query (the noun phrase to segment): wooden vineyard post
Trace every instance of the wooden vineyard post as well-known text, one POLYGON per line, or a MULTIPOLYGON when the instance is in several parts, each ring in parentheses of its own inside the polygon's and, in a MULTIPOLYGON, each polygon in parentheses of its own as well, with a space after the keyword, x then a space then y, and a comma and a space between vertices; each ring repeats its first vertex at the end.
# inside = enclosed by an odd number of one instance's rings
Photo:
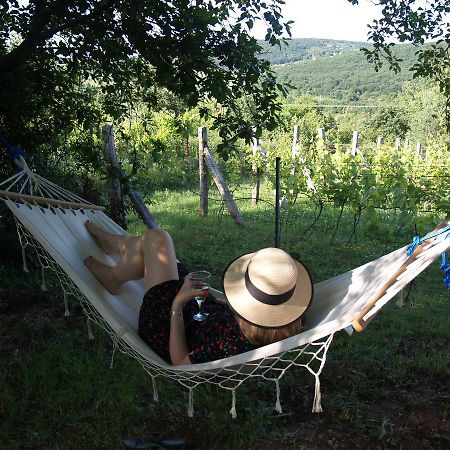
POLYGON ((281 158, 276 156, 276 187, 275 210, 275 242, 274 246, 277 248, 281 248, 280 241, 281 228, 280 217, 280 164, 281 158))
POLYGON ((208 216, 208 204, 209 182, 208 170, 205 159, 205 150, 207 143, 207 131, 206 127, 198 127, 199 153, 199 179, 200 187, 199 185, 200 204, 199 215, 203 217, 208 216))
MULTIPOLYGON (((259 200, 260 187, 261 169, 257 165, 255 161, 252 165, 252 169, 253 177, 254 182, 252 192, 252 205, 256 205, 259 200)), ((253 142, 253 147, 252 145, 253 152, 253 156, 260 155, 262 154, 261 144, 259 138, 254 137, 253 142)))
POLYGON ((125 177, 127 186, 128 195, 133 205, 141 219, 149 229, 158 229, 159 225, 154 217, 150 212, 146 206, 144 201, 140 193, 132 188, 131 183, 129 179, 125 177))
POLYGON ((126 219, 119 174, 120 169, 118 164, 115 145, 112 125, 106 125, 103 127, 104 157, 105 161, 111 166, 112 178, 110 190, 109 190, 111 206, 111 213, 112 219, 116 221, 122 228, 127 229, 126 219))
POLYGON ((318 128, 318 138, 320 141, 325 142, 326 140, 326 133, 325 128, 318 128))
POLYGON ((409 151, 410 143, 408 138, 405 138, 404 145, 404 149, 405 153, 407 151, 409 151))
POLYGON ((416 148, 416 156, 418 159, 422 159, 422 147, 421 143, 417 143, 416 148))
MULTIPOLYGON (((293 135, 292 154, 292 158, 295 162, 296 161, 299 155, 300 151, 299 152, 300 140, 301 133, 300 126, 295 124, 294 129, 293 135)), ((295 173, 295 169, 294 167, 292 172, 293 174, 295 173)))
POLYGON ((395 144, 395 148, 396 152, 399 152, 400 151, 401 143, 401 138, 396 138, 395 144))
POLYGON ((105 155, 105 159, 113 168, 114 173, 113 178, 113 190, 116 199, 111 198, 112 208, 116 208, 112 213, 114 219, 125 229, 127 228, 125 213, 125 208, 123 202, 123 195, 121 181, 125 186, 125 190, 135 209, 141 219, 149 229, 159 228, 157 222, 146 206, 141 194, 133 188, 129 179, 124 173, 118 164, 112 127, 109 125, 105 125, 103 132, 105 145, 104 149, 105 155), (116 218, 116 209, 121 212, 120 217, 116 218), (113 205, 120 201, 116 206, 113 205), (121 224, 119 220, 123 221, 121 224))
POLYGON ((352 143, 352 147, 351 152, 352 156, 356 156, 359 150, 358 132, 356 129, 353 133, 352 143))
MULTIPOLYGON (((297 171, 297 166, 300 152, 299 151, 300 131, 300 127, 299 125, 295 125, 293 134, 292 151, 291 155, 293 166, 291 170, 291 175, 295 175, 297 171)), ((295 190, 290 190, 290 193, 293 194, 295 190)), ((295 193, 296 197, 298 194, 296 191, 295 193)))
MULTIPOLYGON (((230 215, 238 225, 244 225, 244 222, 230 192, 223 176, 217 164, 210 153, 207 142, 207 131, 206 127, 201 127, 198 129, 199 143, 199 157, 200 179, 200 192, 208 192, 209 186, 210 185, 201 187, 205 177, 201 176, 206 174, 206 178, 210 172, 218 190, 221 195, 222 199, 228 210, 230 215)), ((207 204, 207 195, 206 194, 206 214, 202 214, 202 206, 204 209, 204 204, 202 204, 202 196, 200 199, 200 215, 207 215, 208 202, 207 204)))
MULTIPOLYGON (((295 125, 294 128, 293 140, 292 151, 292 157, 295 163, 299 163, 301 166, 302 172, 305 177, 308 188, 317 195, 317 191, 314 184, 312 180, 311 173, 309 169, 306 165, 305 159, 301 153, 300 140, 301 130, 299 125, 295 125)), ((323 128, 318 129, 318 134, 320 139, 325 140, 325 129, 323 128)), ((294 167, 291 172, 293 176, 296 172, 296 168, 294 167)))
POLYGON ((384 137, 382 136, 378 136, 377 141, 377 151, 379 151, 381 147, 384 143, 384 137))

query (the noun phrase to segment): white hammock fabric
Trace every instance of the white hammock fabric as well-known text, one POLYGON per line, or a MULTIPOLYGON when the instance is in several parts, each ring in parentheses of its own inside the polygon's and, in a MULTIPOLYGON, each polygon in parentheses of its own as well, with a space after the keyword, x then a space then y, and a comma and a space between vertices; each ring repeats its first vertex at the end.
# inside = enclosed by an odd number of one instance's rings
MULTIPOLYGON (((160 358, 138 335, 138 316, 144 292, 142 280, 126 282, 116 296, 106 291, 85 266, 83 261, 89 254, 110 265, 115 265, 114 256, 104 254, 86 230, 84 223, 88 219, 111 232, 120 234, 127 233, 99 210, 52 206, 8 199, 4 193, 3 200, 16 218, 18 233, 24 256, 24 271, 26 267, 25 251, 29 248, 36 249, 43 272, 42 288, 45 288, 44 269, 51 269, 57 274, 63 289, 66 308, 65 314, 69 315, 67 298, 70 294, 80 301, 87 316, 89 333, 92 338, 89 320, 95 322, 111 335, 115 348, 136 358, 150 375, 153 381, 154 399, 158 399, 156 377, 163 376, 177 381, 189 389, 188 415, 193 416, 193 389, 207 382, 215 384, 232 392, 232 406, 230 413, 236 418, 236 389, 246 380, 257 377, 274 382, 277 396, 275 409, 281 413, 279 381, 288 369, 295 366, 307 369, 315 378, 316 385, 313 412, 321 412, 320 385, 319 376, 325 363, 327 351, 335 332, 349 328, 355 318, 380 288, 406 260, 406 246, 357 268, 325 281, 315 284, 313 301, 306 317, 306 328, 300 334, 246 353, 207 363, 184 366, 172 366, 160 358)), ((446 235, 439 235, 433 239, 395 282, 380 298, 373 309, 365 315, 364 320, 375 313, 430 264, 438 256, 450 246, 450 239, 445 239, 446 235)), ((63 189, 34 173, 23 163, 23 170, 0 185, 6 187, 6 191, 28 192, 45 198, 58 199, 87 205, 86 201, 63 189)))

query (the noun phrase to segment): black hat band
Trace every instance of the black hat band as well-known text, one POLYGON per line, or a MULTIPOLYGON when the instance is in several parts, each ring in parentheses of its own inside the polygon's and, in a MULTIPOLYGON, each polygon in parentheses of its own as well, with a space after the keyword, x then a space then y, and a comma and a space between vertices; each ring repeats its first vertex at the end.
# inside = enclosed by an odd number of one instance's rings
POLYGON ((296 287, 295 284, 293 288, 286 292, 278 295, 267 294, 256 287, 251 281, 249 277, 248 270, 248 266, 245 272, 245 284, 248 291, 254 298, 262 303, 270 305, 279 305, 284 303, 290 299, 295 291, 296 287))

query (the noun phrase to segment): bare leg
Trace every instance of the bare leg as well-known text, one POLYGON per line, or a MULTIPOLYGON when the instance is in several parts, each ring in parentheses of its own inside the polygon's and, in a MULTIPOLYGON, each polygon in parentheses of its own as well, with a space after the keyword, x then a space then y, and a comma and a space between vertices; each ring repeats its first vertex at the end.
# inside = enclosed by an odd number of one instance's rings
POLYGON ((169 233, 162 230, 148 230, 143 236, 143 251, 145 271, 144 276, 144 289, 146 293, 151 287, 169 280, 179 280, 176 255, 173 242, 169 233))
POLYGON ((114 272, 115 268, 106 265, 102 263, 92 256, 88 256, 84 261, 85 264, 90 271, 104 287, 107 290, 112 294, 117 294, 121 284, 117 278, 114 272))
MULTIPOLYGON (((110 254, 115 252, 120 253, 124 251, 123 244, 124 240, 130 239, 135 241, 139 237, 128 235, 124 235, 114 234, 106 231, 97 226, 96 224, 89 220, 88 219, 85 223, 86 228, 91 235, 105 254, 110 254)), ((130 246, 130 242, 125 245, 130 246)))
POLYGON ((121 284, 127 281, 144 278, 144 286, 145 292, 155 285, 171 279, 178 279, 178 275, 175 251, 171 237, 167 232, 160 230, 148 230, 141 236, 122 236, 111 234, 99 228, 86 225, 89 231, 94 234, 100 246, 106 250, 115 251, 120 254, 120 260, 115 267, 108 266, 91 257, 85 258, 85 265, 110 293, 116 294, 121 284))

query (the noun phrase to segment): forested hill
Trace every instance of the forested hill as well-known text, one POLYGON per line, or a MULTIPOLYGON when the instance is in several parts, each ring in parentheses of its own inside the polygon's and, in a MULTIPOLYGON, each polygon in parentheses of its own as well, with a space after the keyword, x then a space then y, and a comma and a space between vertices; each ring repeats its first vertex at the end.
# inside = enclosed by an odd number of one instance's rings
POLYGON ((282 45, 282 48, 269 46, 264 40, 260 42, 263 47, 263 57, 268 60, 273 64, 287 64, 307 60, 315 60, 319 58, 324 58, 336 56, 349 51, 354 51, 369 45, 365 42, 345 41, 312 38, 308 39, 293 39, 289 41, 289 45, 282 45))
POLYGON ((396 51, 403 61, 401 73, 396 74, 385 66, 379 72, 375 72, 372 65, 367 60, 360 48, 367 47, 368 43, 315 39, 294 39, 289 42, 289 46, 278 49, 274 48, 264 53, 263 57, 272 62, 279 77, 279 81, 288 82, 296 88, 299 94, 307 94, 344 102, 361 102, 391 97, 400 92, 403 84, 407 80, 412 79, 412 74, 408 70, 416 59, 415 54, 416 49, 411 45, 398 45, 396 51))

